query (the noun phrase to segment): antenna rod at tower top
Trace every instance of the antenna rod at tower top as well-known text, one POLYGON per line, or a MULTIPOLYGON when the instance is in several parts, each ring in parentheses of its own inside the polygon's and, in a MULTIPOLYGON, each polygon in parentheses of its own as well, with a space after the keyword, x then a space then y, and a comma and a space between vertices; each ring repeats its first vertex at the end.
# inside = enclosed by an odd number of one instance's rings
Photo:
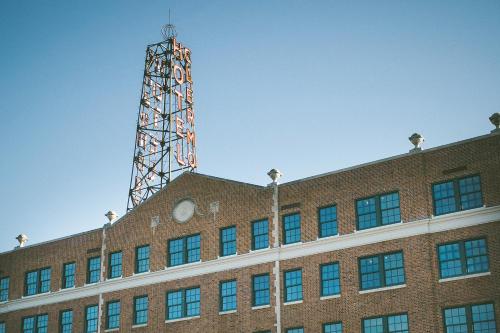
POLYGON ((171 20, 170 9, 169 10, 169 17, 168 24, 164 25, 161 30, 164 40, 167 40, 173 37, 176 37, 177 35, 176 28, 175 30, 175 25, 171 24, 171 20))

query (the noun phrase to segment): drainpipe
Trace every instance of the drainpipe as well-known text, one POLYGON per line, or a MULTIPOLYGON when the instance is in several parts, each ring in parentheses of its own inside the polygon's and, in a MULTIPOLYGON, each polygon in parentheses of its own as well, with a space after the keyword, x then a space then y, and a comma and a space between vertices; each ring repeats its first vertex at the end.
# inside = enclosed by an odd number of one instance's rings
MULTIPOLYGON (((100 264, 100 276, 99 283, 104 282, 104 276, 105 264, 104 266, 105 258, 105 249, 106 245, 105 241, 106 235, 106 230, 110 223, 108 223, 103 226, 102 231, 101 253, 100 264)), ((101 328, 103 309, 103 297, 102 292, 99 292, 98 313, 98 320, 97 333, 101 333, 101 328)))
MULTIPOLYGON (((105 282, 105 261, 106 239, 106 229, 110 227, 113 220, 117 217, 116 213, 112 211, 109 211, 104 215, 108 218, 109 222, 105 224, 102 229, 101 253, 100 260, 100 276, 99 283, 105 282)), ((98 311, 98 322, 97 333, 101 332, 102 317, 103 311, 103 296, 102 292, 99 292, 98 311)))
POLYGON ((272 221, 273 225, 272 233, 273 241, 273 248, 278 249, 278 259, 274 262, 273 273, 274 277, 275 301, 275 316, 276 320, 275 325, 277 333, 281 333, 281 281, 280 276, 279 237, 279 213, 278 180, 282 175, 277 169, 273 169, 268 172, 268 176, 272 179, 272 183, 268 186, 272 187, 273 193, 273 201, 272 205, 273 219, 272 221))

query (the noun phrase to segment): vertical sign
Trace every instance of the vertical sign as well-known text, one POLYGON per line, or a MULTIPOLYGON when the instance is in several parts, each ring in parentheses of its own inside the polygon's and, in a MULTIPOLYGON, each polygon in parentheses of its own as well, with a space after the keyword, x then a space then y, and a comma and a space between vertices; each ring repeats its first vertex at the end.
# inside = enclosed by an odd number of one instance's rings
POLYGON ((185 171, 195 171, 197 165, 194 100, 193 93, 193 82, 191 72, 191 51, 176 40, 175 34, 171 34, 165 41, 147 46, 143 81, 137 125, 135 146, 127 210, 134 208, 168 183, 177 175, 185 171))

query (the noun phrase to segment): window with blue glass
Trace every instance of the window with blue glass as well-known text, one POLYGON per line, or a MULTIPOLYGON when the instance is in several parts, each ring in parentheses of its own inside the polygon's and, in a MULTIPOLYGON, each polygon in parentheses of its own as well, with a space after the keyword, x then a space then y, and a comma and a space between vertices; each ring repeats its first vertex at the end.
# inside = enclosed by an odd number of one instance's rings
POLYGON ((288 271, 284 273, 285 297, 285 302, 289 302, 302 300, 302 269, 297 269, 295 270, 288 271))
POLYGON ((371 318, 363 319, 363 324, 362 328, 364 333, 409 333, 408 317, 407 314, 395 314, 397 315, 392 315, 375 317, 371 318))
POLYGON ((219 310, 222 312, 229 311, 237 309, 237 280, 232 280, 230 281, 224 281, 220 282, 219 293, 220 291, 220 302, 219 300, 220 305, 219 310))
POLYGON ((62 333, 71 333, 74 331, 72 330, 73 324, 73 311, 71 310, 64 310, 60 312, 60 326, 59 324, 60 329, 59 332, 62 333))
POLYGON ((48 332, 47 327, 48 329, 48 316, 47 314, 43 314, 41 315, 40 315, 28 317, 23 318, 22 327, 22 332, 25 333, 46 333, 48 332))
POLYGON ((323 333, 342 333, 342 326, 341 322, 336 322, 338 323, 329 323, 323 324, 323 333))
POLYGON ((359 258, 360 284, 361 290, 365 290, 389 286, 404 284, 405 280, 403 253, 401 252, 395 252, 397 253, 382 254, 374 256, 359 258))
POLYGON ((72 262, 71 263, 67 263, 63 264, 63 270, 62 287, 63 289, 68 288, 74 287, 75 285, 75 281, 76 263, 72 262))
POLYGON ((386 194, 374 196, 369 198, 361 199, 356 201, 357 225, 358 230, 362 230, 389 224, 401 222, 399 193, 395 192, 386 194))
POLYGON ((232 255, 236 254, 237 250, 236 241, 236 226, 230 226, 232 227, 222 228, 220 231, 220 256, 225 256, 232 255))
POLYGON ((34 295, 40 293, 50 292, 51 268, 45 268, 35 271, 27 272, 25 276, 25 296, 34 295))
POLYGON ((119 251, 118 252, 114 252, 109 254, 109 269, 108 278, 114 278, 121 277, 122 275, 122 253, 123 252, 119 251))
POLYGON ((189 236, 171 240, 169 240, 168 245, 168 266, 174 266, 200 261, 200 234, 199 234, 189 236))
POLYGON ((457 276, 479 273, 489 271, 489 260, 486 239, 476 239, 474 240, 468 240, 445 244, 438 246, 438 253, 440 273, 440 278, 447 278, 457 276))
POLYGON ((100 278, 100 270, 101 262, 100 257, 93 257, 88 259, 87 266, 87 283, 95 283, 99 282, 100 278))
POLYGON ((286 333, 304 333, 304 331, 303 327, 293 327, 295 328, 290 328, 286 329, 286 333))
POLYGON ((327 207, 319 208, 318 212, 319 232, 319 237, 326 237, 336 235, 338 234, 337 219, 337 209, 336 205, 332 205, 327 207))
POLYGON ((432 189, 434 204, 434 214, 439 215, 480 207, 483 205, 480 175, 474 175, 466 177, 452 180, 432 185, 432 189))
POLYGON ((268 223, 268 219, 263 219, 265 220, 261 220, 252 222, 252 250, 256 250, 266 248, 269 246, 268 223))
POLYGON ((0 333, 6 333, 6 324, 4 322, 0 322, 0 333))
POLYGON ((9 290, 10 278, 8 277, 3 277, 1 278, 0 279, 0 302, 3 302, 8 301, 9 295, 9 290))
POLYGON ((301 241, 301 217, 299 213, 291 214, 283 217, 283 234, 284 244, 296 243, 301 241))
POLYGON ((90 305, 92 306, 87 306, 85 310, 85 332, 88 333, 93 333, 97 332, 98 324, 98 305, 90 305))
POLYGON ((339 262, 324 264, 320 266, 321 278, 321 296, 327 296, 336 295, 340 294, 340 283, 339 262))
POLYGON ((169 320, 188 317, 199 316, 200 314, 200 287, 185 289, 180 290, 167 292, 167 297, 166 295, 167 302, 166 319, 169 320))
POLYGON ((448 308, 444 310, 444 324, 446 332, 475 333, 497 333, 495 314, 493 303, 488 303, 486 304, 481 304, 461 306, 461 307, 448 308))
POLYGON ((120 326, 120 301, 107 302, 106 328, 110 329, 119 328, 120 326))
POLYGON ((144 296, 139 296, 134 298, 134 325, 136 325, 147 324, 148 320, 148 296, 146 295, 144 296))
POLYGON ((150 259, 150 246, 148 245, 143 245, 145 246, 140 246, 136 248, 135 255, 136 253, 135 268, 135 273, 140 273, 147 272, 149 271, 150 259))
POLYGON ((269 274, 262 274, 260 275, 256 275, 252 277, 252 293, 253 291, 252 300, 252 305, 255 306, 270 305, 270 278, 269 274))

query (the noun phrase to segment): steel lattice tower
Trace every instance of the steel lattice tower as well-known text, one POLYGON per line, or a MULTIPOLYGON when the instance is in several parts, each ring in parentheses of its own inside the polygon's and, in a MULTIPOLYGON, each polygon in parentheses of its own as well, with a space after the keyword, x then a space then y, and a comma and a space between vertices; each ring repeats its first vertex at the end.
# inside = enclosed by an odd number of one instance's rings
POLYGON ((195 172, 197 165, 195 132, 194 128, 193 85, 191 74, 191 51, 176 41, 175 27, 169 23, 161 29, 165 41, 147 46, 143 80, 137 122, 135 145, 127 208, 129 210, 134 208, 168 183, 178 174, 187 170, 195 172))

